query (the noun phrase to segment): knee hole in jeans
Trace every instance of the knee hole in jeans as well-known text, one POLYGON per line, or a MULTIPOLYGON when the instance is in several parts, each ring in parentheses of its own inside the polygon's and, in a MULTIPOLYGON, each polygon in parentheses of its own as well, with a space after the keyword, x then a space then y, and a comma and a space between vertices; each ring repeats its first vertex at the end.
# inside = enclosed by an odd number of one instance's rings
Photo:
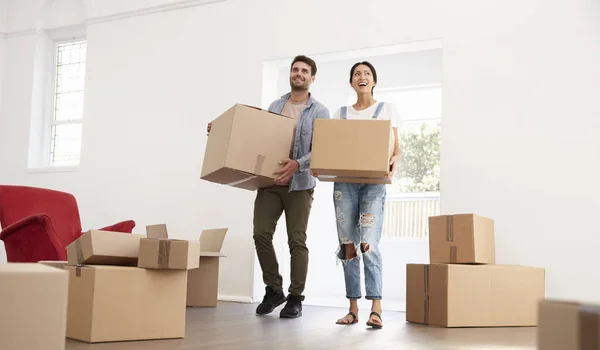
POLYGON ((361 213, 360 218, 360 226, 363 227, 369 227, 374 224, 375 220, 375 216, 371 213, 361 213))

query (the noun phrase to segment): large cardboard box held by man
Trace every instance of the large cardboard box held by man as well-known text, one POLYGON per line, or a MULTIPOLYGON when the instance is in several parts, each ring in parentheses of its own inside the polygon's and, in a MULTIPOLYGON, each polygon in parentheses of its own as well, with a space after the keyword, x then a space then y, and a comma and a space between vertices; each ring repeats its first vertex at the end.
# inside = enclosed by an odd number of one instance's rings
POLYGON ((512 326, 537 326, 537 309, 539 301, 545 298, 545 270, 541 268, 504 265, 431 264, 407 264, 406 311, 406 320, 410 322, 445 327, 489 327, 512 326))
POLYGON ((331 119, 315 119, 314 124, 313 140, 311 158, 311 170, 318 175, 319 180, 331 182, 374 183, 385 184, 390 184, 392 180, 386 178, 391 169, 390 161, 394 151, 395 141, 391 120, 353 120, 331 119))
POLYGON ((183 338, 185 334, 187 270, 157 270, 134 267, 101 265, 92 266, 66 266, 69 276, 67 336, 69 338, 91 343, 158 339, 183 338))
POLYGON ((474 214, 458 214, 456 215, 442 215, 429 217, 429 241, 430 263, 454 263, 477 264, 495 264, 495 245, 494 220, 474 214))
POLYGON ((30 263, 9 263, 0 265, 0 350, 27 350, 32 349, 65 350, 65 338, 67 323, 67 300, 69 277, 64 270, 42 264, 30 263))
POLYGON ((200 179, 212 182, 249 190, 254 190, 273 185, 276 176, 272 173, 282 168, 280 161, 289 158, 293 143, 293 135, 296 121, 291 118, 266 111, 258 108, 240 104, 236 104, 214 120, 208 137, 200 179))
POLYGON ((582 350, 596 350, 600 349, 600 305, 596 304, 587 304, 573 301, 553 300, 542 300, 539 304, 538 309, 539 319, 537 333, 537 349, 542 350, 565 350, 569 349, 582 350))

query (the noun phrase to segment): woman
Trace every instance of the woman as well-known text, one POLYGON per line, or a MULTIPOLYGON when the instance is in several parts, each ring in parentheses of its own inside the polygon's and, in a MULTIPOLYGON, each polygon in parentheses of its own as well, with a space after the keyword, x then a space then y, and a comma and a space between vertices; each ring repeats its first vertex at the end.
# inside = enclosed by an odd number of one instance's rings
MULTIPOLYGON (((382 328, 381 308, 382 288, 382 258, 378 247, 381 237, 386 191, 386 184, 335 183, 334 185, 334 202, 336 214, 337 228, 340 247, 336 254, 343 264, 346 290, 346 296, 349 300, 350 305, 348 314, 337 320, 337 324, 348 325, 358 322, 358 301, 361 297, 360 257, 364 263, 366 294, 365 298, 373 301, 367 325, 376 328, 382 328)), ((395 139, 395 150, 390 161, 389 179, 393 176, 400 153, 398 135, 401 119, 394 105, 376 101, 372 92, 377 82, 377 72, 370 62, 358 62, 350 70, 350 83, 358 96, 355 105, 340 107, 332 118, 379 120, 391 120, 395 139)))

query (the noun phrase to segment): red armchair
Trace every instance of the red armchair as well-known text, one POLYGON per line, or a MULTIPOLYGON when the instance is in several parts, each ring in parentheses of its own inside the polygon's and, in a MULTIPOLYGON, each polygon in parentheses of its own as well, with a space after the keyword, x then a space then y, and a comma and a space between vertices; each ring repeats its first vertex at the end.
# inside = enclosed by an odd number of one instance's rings
MULTIPOLYGON (((0 233, 0 239, 4 242, 8 262, 36 262, 44 260, 59 261, 66 261, 66 247, 82 234, 82 229, 78 207, 75 197, 68 193, 40 188, 20 186, 0 186, 0 225, 2 229, 0 233)), ((101 229, 103 230, 126 233, 131 233, 136 223, 130 219, 101 229)))

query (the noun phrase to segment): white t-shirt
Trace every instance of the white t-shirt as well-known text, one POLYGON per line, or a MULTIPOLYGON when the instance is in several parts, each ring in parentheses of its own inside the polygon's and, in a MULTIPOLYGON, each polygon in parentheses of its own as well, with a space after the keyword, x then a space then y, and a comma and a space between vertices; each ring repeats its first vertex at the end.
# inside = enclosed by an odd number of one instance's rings
MULTIPOLYGON (((402 119, 398 110, 394 104, 386 102, 383 102, 383 105, 379 114, 376 120, 391 120, 392 127, 396 128, 400 128, 402 125, 402 119)), ((376 102, 371 106, 363 110, 358 111, 351 105, 347 106, 347 110, 346 119, 362 119, 371 120, 380 102, 376 102)), ((332 119, 341 119, 341 108, 338 108, 332 117, 332 119)))

